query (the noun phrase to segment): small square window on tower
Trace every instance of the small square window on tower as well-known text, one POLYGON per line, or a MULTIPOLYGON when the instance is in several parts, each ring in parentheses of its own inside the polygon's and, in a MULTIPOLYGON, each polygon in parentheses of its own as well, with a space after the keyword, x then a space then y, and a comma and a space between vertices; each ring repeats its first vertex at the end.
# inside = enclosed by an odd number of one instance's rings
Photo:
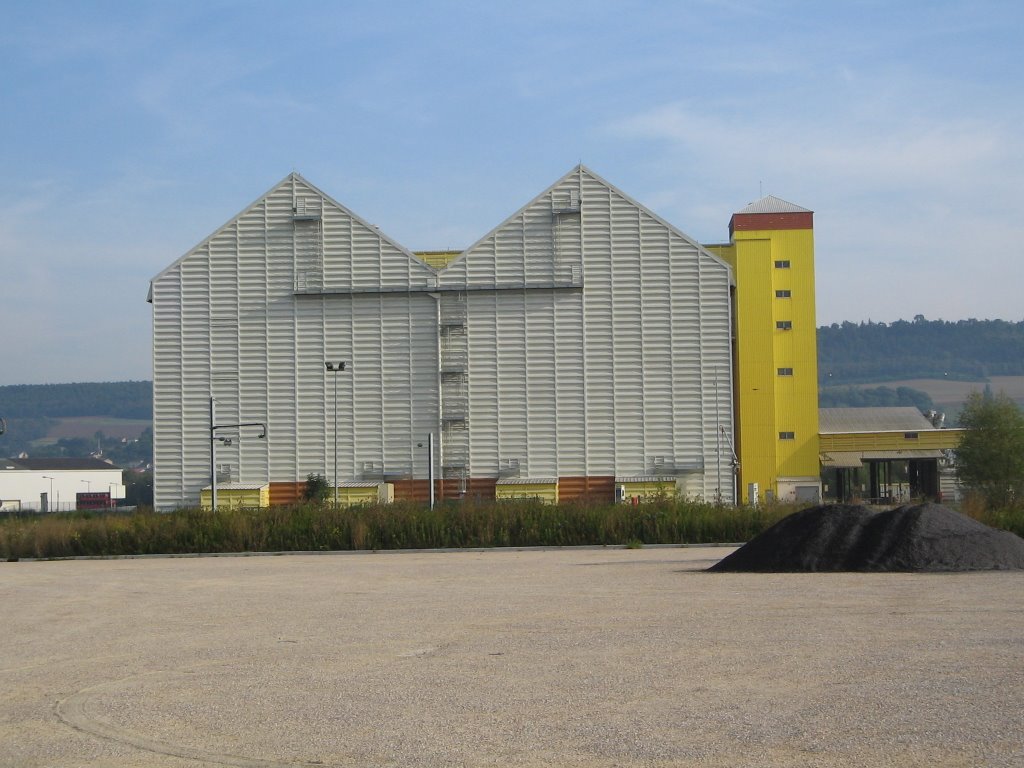
POLYGON ((780 376, 793 376, 793 368, 789 367, 781 367, 777 369, 777 374, 780 376))
POLYGON ((781 320, 776 322, 776 328, 779 330, 792 330, 792 321, 786 320, 781 320))
POLYGON ((795 433, 791 431, 783 431, 779 433, 779 440, 795 440, 795 433))
POLYGON ((774 264, 775 268, 780 269, 789 269, 791 266, 790 260, 775 260, 774 264))
POLYGON ((782 290, 776 290, 775 293, 776 298, 791 298, 791 291, 787 289, 782 290))

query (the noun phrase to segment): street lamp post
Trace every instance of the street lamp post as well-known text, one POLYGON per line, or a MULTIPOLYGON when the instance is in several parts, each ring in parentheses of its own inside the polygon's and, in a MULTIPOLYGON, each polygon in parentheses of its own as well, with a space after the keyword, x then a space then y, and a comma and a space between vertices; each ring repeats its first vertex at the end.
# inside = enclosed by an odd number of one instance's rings
POLYGON ((237 428, 255 426, 261 427, 261 432, 256 436, 260 439, 266 439, 267 428, 265 423, 259 422, 250 422, 234 424, 216 424, 215 415, 215 398, 210 396, 210 424, 209 428, 210 436, 211 489, 211 511, 217 511, 217 487, 216 464, 216 452, 215 445, 217 438, 215 432, 219 429, 237 428))
POLYGON ((333 416, 334 426, 333 431, 334 453, 334 472, 333 476, 334 498, 334 505, 336 509, 339 503, 338 488, 338 406, 337 402, 338 390, 338 383, 337 374, 346 369, 346 361, 341 361, 336 363, 325 361, 325 367, 326 371, 334 373, 334 409, 333 416))
POLYGON ((435 493, 434 462, 434 435, 432 432, 428 434, 428 471, 429 493, 429 507, 432 511, 435 505, 435 493))
MULTIPOLYGON (((433 510, 435 506, 434 455, 434 433, 428 433, 427 454, 428 486, 429 509, 433 510)), ((419 442, 416 447, 423 448, 423 442, 419 442)))
POLYGON ((46 479, 50 481, 50 485, 49 494, 47 498, 47 511, 51 511, 51 508, 53 504, 53 484, 54 478, 51 476, 42 476, 41 475, 42 479, 46 479))

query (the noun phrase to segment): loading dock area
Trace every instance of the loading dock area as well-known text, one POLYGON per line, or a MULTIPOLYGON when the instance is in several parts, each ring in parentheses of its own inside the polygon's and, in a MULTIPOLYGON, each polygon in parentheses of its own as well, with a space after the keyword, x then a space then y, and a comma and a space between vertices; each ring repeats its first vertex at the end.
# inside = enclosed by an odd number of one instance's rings
POLYGON ((857 499, 865 503, 886 504, 902 503, 913 499, 942 500, 943 475, 953 473, 949 454, 956 446, 962 430, 937 427, 915 407, 902 408, 832 408, 819 410, 820 433, 819 446, 825 499, 842 503, 857 499))

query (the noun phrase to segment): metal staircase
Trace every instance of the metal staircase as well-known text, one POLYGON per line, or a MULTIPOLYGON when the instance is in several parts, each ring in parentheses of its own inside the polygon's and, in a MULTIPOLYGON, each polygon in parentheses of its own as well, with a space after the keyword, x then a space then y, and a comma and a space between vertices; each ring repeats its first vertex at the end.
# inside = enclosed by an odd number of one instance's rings
POLYGON ((460 496, 466 493, 469 474, 469 412, 468 379, 467 301, 465 292, 444 292, 439 298, 440 348, 439 366, 441 419, 442 423, 441 446, 441 478, 456 480, 460 496))
POLYGON ((323 235, 322 216, 323 200, 318 196, 296 196, 293 200, 292 218, 294 235, 294 293, 320 293, 323 289, 323 235))

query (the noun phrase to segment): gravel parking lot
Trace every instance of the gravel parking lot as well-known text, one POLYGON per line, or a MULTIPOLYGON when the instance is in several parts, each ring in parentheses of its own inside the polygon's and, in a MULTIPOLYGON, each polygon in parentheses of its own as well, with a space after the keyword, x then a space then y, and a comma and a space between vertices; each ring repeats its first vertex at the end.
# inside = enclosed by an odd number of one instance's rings
POLYGON ((3 616, 0 653, 0 766, 297 766, 1024 766, 1024 571, 950 574, 709 574, 701 571, 732 550, 715 547, 262 556, 0 563, 3 616))

